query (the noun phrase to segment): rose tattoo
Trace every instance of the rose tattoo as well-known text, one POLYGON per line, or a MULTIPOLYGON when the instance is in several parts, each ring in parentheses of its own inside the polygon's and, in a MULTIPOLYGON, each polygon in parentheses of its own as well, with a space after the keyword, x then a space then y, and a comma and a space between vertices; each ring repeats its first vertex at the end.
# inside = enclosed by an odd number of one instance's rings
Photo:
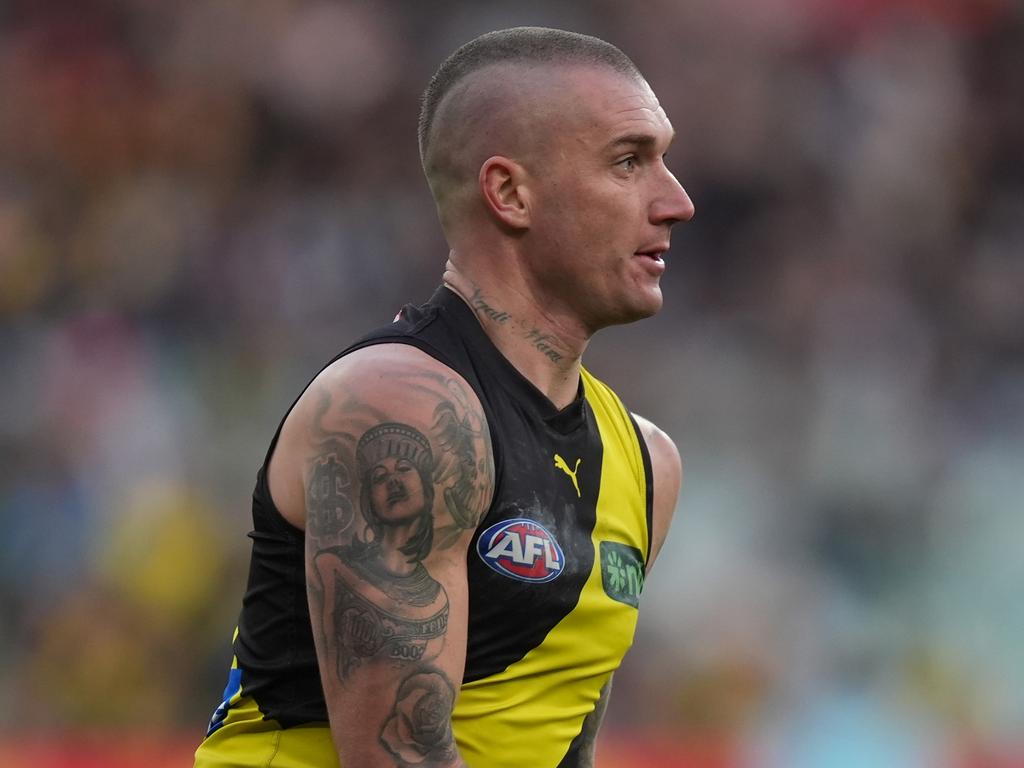
POLYGON ((454 689, 445 676, 437 670, 413 673, 403 681, 399 687, 393 712, 385 724, 380 736, 380 741, 394 757, 400 760, 404 766, 416 766, 435 761, 448 761, 454 757, 455 751, 450 722, 450 716, 454 699, 454 689))

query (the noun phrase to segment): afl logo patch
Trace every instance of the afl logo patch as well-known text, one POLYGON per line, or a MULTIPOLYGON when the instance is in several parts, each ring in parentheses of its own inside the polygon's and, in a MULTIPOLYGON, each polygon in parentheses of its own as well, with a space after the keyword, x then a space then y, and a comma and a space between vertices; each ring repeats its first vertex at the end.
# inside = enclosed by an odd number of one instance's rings
POLYGON ((477 542, 477 551, 481 558, 491 569, 503 575, 523 582, 540 583, 552 581, 560 575, 565 564, 563 552, 552 534, 544 527, 535 521, 525 518, 516 518, 492 525, 482 533, 477 542))

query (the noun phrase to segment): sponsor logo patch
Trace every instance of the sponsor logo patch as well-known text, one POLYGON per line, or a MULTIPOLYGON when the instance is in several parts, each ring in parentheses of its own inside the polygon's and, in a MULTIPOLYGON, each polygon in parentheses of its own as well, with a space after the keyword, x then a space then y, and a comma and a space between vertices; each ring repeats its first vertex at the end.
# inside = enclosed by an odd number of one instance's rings
POLYGON ((477 542, 477 553, 489 567, 498 573, 523 582, 540 583, 551 581, 561 575, 565 562, 563 552, 554 536, 543 526, 535 521, 525 518, 516 518, 492 525, 482 533, 477 542))
POLYGON ((645 572, 642 553, 638 549, 617 542, 601 541, 600 548, 602 582, 606 594, 613 599, 634 607, 638 607, 640 595, 643 589, 645 572))

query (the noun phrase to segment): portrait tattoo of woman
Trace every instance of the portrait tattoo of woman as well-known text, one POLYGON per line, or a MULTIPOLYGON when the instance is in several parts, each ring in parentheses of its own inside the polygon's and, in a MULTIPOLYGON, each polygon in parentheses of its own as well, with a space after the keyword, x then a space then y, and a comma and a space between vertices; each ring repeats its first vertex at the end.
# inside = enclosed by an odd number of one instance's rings
POLYGON ((321 550, 314 558, 324 597, 325 639, 340 680, 367 658, 382 657, 397 661, 422 661, 438 654, 448 622, 448 597, 440 583, 431 577, 422 563, 433 545, 434 461, 429 442, 423 434, 406 424, 382 423, 365 432, 356 445, 356 465, 360 486, 360 510, 366 525, 362 535, 355 535, 349 544, 321 550))

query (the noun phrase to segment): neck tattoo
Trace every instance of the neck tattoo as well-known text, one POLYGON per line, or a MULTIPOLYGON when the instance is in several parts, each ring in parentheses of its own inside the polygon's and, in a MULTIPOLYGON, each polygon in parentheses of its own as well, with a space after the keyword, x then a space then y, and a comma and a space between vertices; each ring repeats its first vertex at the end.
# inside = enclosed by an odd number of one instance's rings
POLYGON ((494 307, 483 298, 479 288, 474 288, 474 292, 471 301, 473 307, 491 320, 500 324, 506 323, 512 317, 506 312, 498 309, 494 307))
POLYGON ((524 336, 532 342, 535 348, 555 363, 559 362, 564 358, 564 354, 556 350, 553 344, 557 343, 556 338, 552 335, 543 333, 535 327, 524 336))

